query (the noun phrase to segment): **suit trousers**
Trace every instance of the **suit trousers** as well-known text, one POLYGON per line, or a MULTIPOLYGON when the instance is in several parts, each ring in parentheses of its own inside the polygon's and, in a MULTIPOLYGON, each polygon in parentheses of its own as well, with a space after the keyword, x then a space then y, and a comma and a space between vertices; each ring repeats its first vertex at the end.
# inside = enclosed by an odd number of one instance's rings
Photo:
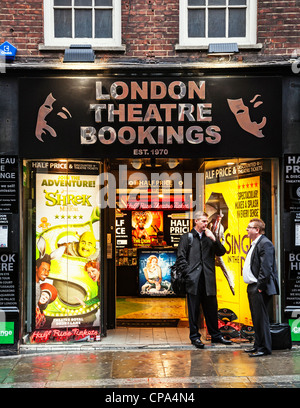
POLYGON ((218 328, 218 308, 216 296, 206 296, 205 284, 204 273, 202 270, 199 281, 198 290, 197 295, 187 294, 188 309, 189 325, 190 334, 189 336, 191 341, 201 338, 198 325, 200 310, 200 305, 201 303, 204 315, 208 331, 213 341, 222 337, 221 333, 218 328))
POLYGON ((270 330, 270 326, 268 310, 268 305, 272 297, 263 292, 259 292, 257 288, 257 283, 253 283, 248 285, 247 290, 249 303, 255 334, 254 348, 267 354, 271 354, 272 350, 272 342, 270 330))

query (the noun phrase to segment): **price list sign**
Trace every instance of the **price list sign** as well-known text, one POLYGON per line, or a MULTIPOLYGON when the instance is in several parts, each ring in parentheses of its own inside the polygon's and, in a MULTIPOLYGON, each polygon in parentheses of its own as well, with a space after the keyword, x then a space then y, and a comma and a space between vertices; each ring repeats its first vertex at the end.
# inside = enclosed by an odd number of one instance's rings
POLYGON ((18 312, 18 255, 15 253, 1 253, 0 256, 0 307, 2 311, 7 312, 18 312))
POLYGON ((18 165, 17 156, 1 156, 0 159, 0 213, 12 213, 16 214, 18 211, 18 165))
POLYGON ((285 155, 284 158, 284 205, 286 211, 300 211, 300 154, 294 154, 292 155, 285 155))

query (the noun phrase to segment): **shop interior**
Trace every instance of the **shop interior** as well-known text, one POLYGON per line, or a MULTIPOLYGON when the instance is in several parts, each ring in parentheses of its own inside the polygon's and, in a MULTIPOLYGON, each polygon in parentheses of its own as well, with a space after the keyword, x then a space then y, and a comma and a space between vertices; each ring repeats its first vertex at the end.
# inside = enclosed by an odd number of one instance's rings
POLYGON ((130 159, 116 160, 111 164, 113 169, 119 170, 120 163, 127 168, 128 190, 117 189, 118 205, 116 212, 116 274, 117 280, 116 321, 118 327, 127 326, 163 326, 167 327, 188 326, 186 298, 179 297, 167 287, 169 282, 162 282, 162 286, 158 291, 153 287, 147 287, 147 283, 138 272, 139 264, 146 264, 145 259, 152 255, 164 263, 166 273, 168 267, 176 261, 176 250, 181 234, 190 230, 190 211, 193 192, 193 183, 192 179, 195 172, 195 163, 198 170, 203 162, 181 159, 130 159), (183 174, 191 174, 191 184, 183 189, 183 174), (154 175, 163 175, 158 181, 154 175), (178 209, 174 215, 174 207, 178 209), (182 182, 176 179, 175 174, 182 182), (173 174, 173 179, 169 177, 173 174))
POLYGON ((275 172, 272 160, 248 159, 197 160, 193 159, 161 159, 121 159, 111 162, 111 170, 118 172, 121 165, 126 165, 128 182, 127 189, 120 187, 117 191, 116 226, 116 320, 118 327, 146 326, 187 327, 188 323, 186 299, 175 295, 167 286, 170 280, 169 267, 176 258, 176 250, 181 235, 193 227, 193 209, 202 210, 208 212, 211 225, 216 221, 216 214, 220 214, 223 227, 223 241, 228 249, 225 262, 221 259, 217 264, 217 277, 220 325, 226 332, 241 337, 241 327, 250 327, 252 323, 246 303, 243 282, 241 282, 241 269, 247 249, 246 228, 249 219, 256 217, 264 217, 268 223, 268 235, 272 234, 275 221, 272 217, 275 203, 271 193, 271 186, 275 172), (150 257, 155 257, 162 270, 162 278, 157 289, 146 275, 147 265, 146 260, 150 257), (159 179, 155 179, 155 174, 161 175, 159 179))

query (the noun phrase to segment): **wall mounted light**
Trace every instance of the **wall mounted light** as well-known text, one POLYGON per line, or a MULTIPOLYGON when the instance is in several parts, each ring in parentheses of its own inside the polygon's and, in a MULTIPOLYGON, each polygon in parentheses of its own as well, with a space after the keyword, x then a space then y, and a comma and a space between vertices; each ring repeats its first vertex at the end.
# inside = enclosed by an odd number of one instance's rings
POLYGON ((210 43, 208 49, 208 55, 231 55, 239 52, 238 44, 236 43, 210 43))
POLYGON ((87 44, 77 44, 79 45, 73 44, 75 45, 70 45, 70 48, 65 50, 63 63, 73 62, 94 62, 95 60, 95 55, 91 45, 87 44))

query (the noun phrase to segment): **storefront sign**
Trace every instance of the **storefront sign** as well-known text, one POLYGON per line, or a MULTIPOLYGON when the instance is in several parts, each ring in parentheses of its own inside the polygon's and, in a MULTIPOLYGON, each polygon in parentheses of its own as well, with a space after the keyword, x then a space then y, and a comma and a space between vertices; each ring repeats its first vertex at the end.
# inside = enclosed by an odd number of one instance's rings
POLYGON ((6 253, 0 253, 0 309, 5 312, 18 312, 19 307, 18 292, 18 254, 5 252, 6 253))
POLYGON ((300 154, 295 154, 293 155, 285 155, 284 158, 284 202, 286 211, 300 211, 300 154))
POLYGON ((296 251, 285 251, 285 308, 285 312, 293 312, 296 310, 300 310, 300 252, 296 251))
POLYGON ((0 159, 0 213, 18 213, 18 162, 16 156, 1 156, 0 159))
POLYGON ((134 78, 55 78, 28 78, 20 80, 20 124, 21 128, 20 149, 21 155, 27 158, 42 157, 76 157, 94 158, 117 157, 210 157, 233 156, 233 147, 239 156, 251 157, 275 157, 281 155, 281 79, 272 77, 249 77, 245 78, 231 77, 178 77, 159 78, 150 76, 139 79, 134 78))

